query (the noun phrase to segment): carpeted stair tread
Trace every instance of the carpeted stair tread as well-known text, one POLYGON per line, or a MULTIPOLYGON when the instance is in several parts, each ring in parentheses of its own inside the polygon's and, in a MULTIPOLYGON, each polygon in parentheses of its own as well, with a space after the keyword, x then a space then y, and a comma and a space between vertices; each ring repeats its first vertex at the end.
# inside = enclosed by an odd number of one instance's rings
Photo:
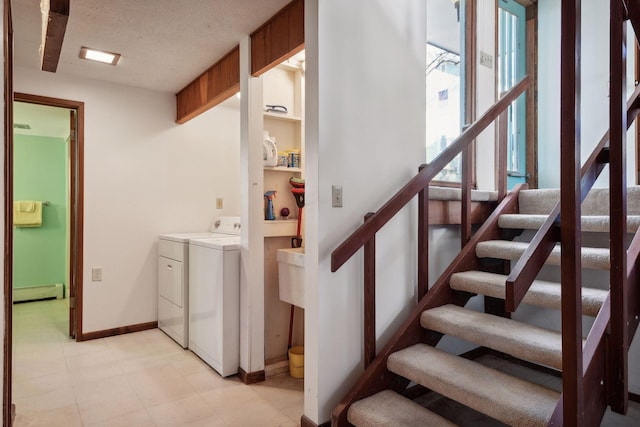
MULTIPOLYGON (((450 187, 429 186, 429 200, 460 201, 462 192, 460 188, 450 187)), ((498 191, 482 190, 471 190, 471 201, 498 201, 498 191)))
MULTIPOLYGON (((450 280, 450 287, 455 290, 484 295, 496 298, 505 299, 505 285, 507 276, 498 274, 479 271, 467 271, 453 274, 450 280)), ((523 300, 524 303, 536 306, 557 309, 561 309, 561 287, 559 283, 539 280, 534 280, 523 300)), ((595 317, 608 295, 608 290, 582 287, 582 307, 584 315, 595 317)))
POLYGON ((389 370, 487 415, 507 424, 517 426, 546 426, 553 413, 560 396, 558 392, 481 365, 475 362, 452 355, 425 344, 417 344, 390 355, 386 364, 389 370))
POLYGON ((367 398, 357 401, 350 406, 347 417, 350 423, 357 427, 372 427, 395 426, 418 427, 430 426, 439 427, 455 427, 456 425, 416 403, 390 390, 385 390, 367 398))
MULTIPOLYGON (((476 255, 480 258, 493 258, 509 260, 518 260, 530 243, 513 241, 495 240, 479 242, 476 247, 476 255)), ((582 268, 602 269, 606 271, 610 266, 609 248, 594 248, 582 247, 582 268)), ((560 265, 560 246, 556 245, 545 264, 556 265, 560 265)))
MULTIPOLYGON (((527 229, 532 230, 539 229, 546 220, 548 215, 505 214, 499 216, 498 224, 500 228, 517 229, 527 229)), ((582 216, 581 225, 582 231, 589 232, 609 232, 610 217, 603 215, 593 216, 582 216)), ((627 217, 627 231, 634 234, 640 225, 640 216, 635 215, 627 217)))
POLYGON ((561 333, 509 319, 463 308, 452 304, 448 304, 424 311, 421 316, 421 324, 424 328, 452 336, 526 360, 560 370, 562 369, 562 344, 561 333))
MULTIPOLYGON (((559 201, 560 194, 559 189, 535 189, 519 191, 519 212, 522 214, 548 214, 559 201)), ((609 215, 609 190, 606 188, 593 188, 587 196, 581 206, 582 215, 609 215)), ((627 215, 640 215, 640 186, 631 186, 627 188, 627 215)))

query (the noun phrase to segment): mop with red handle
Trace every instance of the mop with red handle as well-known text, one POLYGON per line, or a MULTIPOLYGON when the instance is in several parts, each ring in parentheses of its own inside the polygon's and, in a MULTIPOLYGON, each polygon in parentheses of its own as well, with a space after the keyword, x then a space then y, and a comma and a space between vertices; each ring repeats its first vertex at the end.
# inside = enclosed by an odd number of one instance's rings
MULTIPOLYGON (((297 235, 291 239, 291 244, 292 248, 300 248, 302 244, 301 225, 304 205, 305 183, 304 179, 293 177, 291 177, 289 181, 290 185, 292 186, 291 191, 296 201, 298 208, 297 235)), ((291 304, 289 333, 288 340, 288 349, 290 349, 292 345, 292 337, 295 307, 291 304)))

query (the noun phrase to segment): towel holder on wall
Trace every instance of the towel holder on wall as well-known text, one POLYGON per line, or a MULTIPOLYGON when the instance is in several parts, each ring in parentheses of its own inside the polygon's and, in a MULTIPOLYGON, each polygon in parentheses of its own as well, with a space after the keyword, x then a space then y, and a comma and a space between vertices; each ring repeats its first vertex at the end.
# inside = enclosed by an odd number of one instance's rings
POLYGON ((48 201, 45 201, 41 203, 43 204, 41 205, 45 206, 49 206, 52 204, 48 201))

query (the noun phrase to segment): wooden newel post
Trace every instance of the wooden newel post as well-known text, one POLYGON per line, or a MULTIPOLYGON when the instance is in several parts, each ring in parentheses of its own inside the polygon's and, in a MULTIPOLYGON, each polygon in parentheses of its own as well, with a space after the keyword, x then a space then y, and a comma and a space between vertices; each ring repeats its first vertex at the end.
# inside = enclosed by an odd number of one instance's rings
POLYGON ((610 356, 610 406, 616 412, 626 414, 628 403, 628 348, 629 344, 628 327, 627 251, 624 243, 627 237, 626 216, 626 138, 627 126, 626 101, 626 12, 622 1, 611 0, 610 57, 610 129, 610 235, 610 256, 611 322, 610 356))
MULTIPOLYGON (((375 276, 375 234, 364 244, 364 361, 366 369, 376 356, 376 337, 375 314, 375 287, 376 283, 375 276)), ((365 222, 371 218, 375 213, 369 212, 364 217, 365 222)))
POLYGON ((584 396, 583 373, 581 292, 582 281, 581 258, 581 200, 580 177, 580 77, 581 27, 581 0, 561 0, 561 92, 560 96, 561 108, 560 148, 561 180, 561 240, 562 360, 563 383, 562 388, 563 425, 576 426, 584 425, 584 396))

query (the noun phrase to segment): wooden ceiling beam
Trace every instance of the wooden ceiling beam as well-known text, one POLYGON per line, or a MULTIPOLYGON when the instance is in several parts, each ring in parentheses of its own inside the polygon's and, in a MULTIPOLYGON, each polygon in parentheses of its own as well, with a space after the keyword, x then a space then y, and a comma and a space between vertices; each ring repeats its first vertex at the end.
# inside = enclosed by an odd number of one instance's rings
MULTIPOLYGON (((304 49, 304 0, 293 0, 251 34, 251 74, 257 76, 304 49)), ((182 124, 217 105, 239 91, 240 82, 239 57, 239 47, 235 47, 219 61, 176 94, 177 107, 176 112, 176 122, 182 124)))
POLYGON ((47 17, 43 17, 43 25, 46 25, 46 30, 43 31, 44 37, 42 51, 42 61, 41 68, 43 71, 56 72, 61 52, 69 16, 70 6, 70 0, 50 0, 49 12, 42 12, 47 13, 47 17))
POLYGON ((236 46, 221 59, 184 88, 176 94, 177 112, 177 124, 183 124, 222 102, 239 91, 240 87, 240 65, 239 46, 236 46))
POLYGON ((255 31, 251 35, 251 72, 252 76, 258 76, 290 57, 304 49, 304 0, 293 0, 255 31))

